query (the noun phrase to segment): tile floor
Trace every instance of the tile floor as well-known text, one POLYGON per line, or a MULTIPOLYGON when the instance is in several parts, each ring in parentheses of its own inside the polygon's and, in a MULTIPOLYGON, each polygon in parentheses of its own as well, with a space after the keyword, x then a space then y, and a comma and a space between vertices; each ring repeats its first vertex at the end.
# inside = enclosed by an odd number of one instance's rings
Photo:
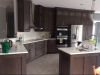
POLYGON ((27 74, 38 74, 39 75, 40 74, 45 75, 43 74, 57 75, 59 74, 59 54, 47 54, 43 56, 27 64, 27 74))

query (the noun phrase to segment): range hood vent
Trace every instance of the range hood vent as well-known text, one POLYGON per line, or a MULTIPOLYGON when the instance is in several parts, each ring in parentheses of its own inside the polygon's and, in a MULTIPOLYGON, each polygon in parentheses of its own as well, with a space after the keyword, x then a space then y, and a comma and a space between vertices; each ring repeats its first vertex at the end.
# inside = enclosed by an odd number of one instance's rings
POLYGON ((32 3, 30 6, 30 28, 35 28, 34 21, 34 14, 35 4, 32 3))

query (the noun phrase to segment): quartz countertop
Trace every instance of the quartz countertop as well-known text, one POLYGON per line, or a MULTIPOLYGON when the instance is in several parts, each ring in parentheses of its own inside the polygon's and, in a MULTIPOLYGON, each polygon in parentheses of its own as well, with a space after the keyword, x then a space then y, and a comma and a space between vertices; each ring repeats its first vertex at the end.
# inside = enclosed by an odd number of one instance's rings
POLYGON ((32 39, 24 41, 23 44, 25 44, 37 42, 48 40, 56 40, 56 38, 48 38, 46 39, 32 39))
POLYGON ((16 42, 18 43, 14 43, 13 46, 13 48, 12 46, 9 52, 10 53, 2 53, 2 49, 0 49, 0 55, 5 55, 18 54, 24 54, 28 53, 28 52, 22 43, 16 42))
POLYGON ((63 48, 58 48, 59 50, 71 55, 72 55, 85 54, 96 53, 100 53, 100 47, 98 46, 97 50, 91 51, 79 51, 75 49, 77 48, 73 47, 63 48))

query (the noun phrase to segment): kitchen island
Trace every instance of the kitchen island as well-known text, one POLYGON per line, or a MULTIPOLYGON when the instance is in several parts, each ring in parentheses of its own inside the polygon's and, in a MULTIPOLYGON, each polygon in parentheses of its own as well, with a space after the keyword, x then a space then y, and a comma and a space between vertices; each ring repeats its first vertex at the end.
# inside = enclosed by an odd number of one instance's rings
POLYGON ((76 75, 74 74, 79 75, 77 74, 83 75, 87 75, 85 74, 89 75, 93 75, 92 68, 93 65, 97 67, 100 66, 100 48, 96 49, 98 50, 88 52, 84 51, 81 51, 81 52, 75 49, 75 47, 70 47, 68 48, 59 48, 59 55, 60 53, 59 58, 59 69, 60 75, 76 75))
POLYGON ((28 53, 26 49, 23 45, 22 43, 15 43, 9 52, 10 53, 2 53, 2 51, 0 48, 0 75, 7 75, 5 74, 14 75, 25 75, 26 73, 26 54, 28 53))

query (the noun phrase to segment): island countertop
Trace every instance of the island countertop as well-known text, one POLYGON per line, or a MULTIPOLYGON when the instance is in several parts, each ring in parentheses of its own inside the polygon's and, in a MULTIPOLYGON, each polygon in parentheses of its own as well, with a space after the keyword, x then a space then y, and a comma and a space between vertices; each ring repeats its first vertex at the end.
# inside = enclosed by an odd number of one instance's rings
POLYGON ((59 50, 64 52, 70 55, 73 55, 84 54, 96 53, 100 53, 100 47, 98 45, 98 49, 93 51, 79 51, 75 49, 75 47, 62 48, 58 48, 59 50))
POLYGON ((9 53, 2 53, 2 49, 0 49, 0 55, 5 55, 18 54, 24 54, 28 53, 28 52, 22 43, 16 42, 18 43, 14 43, 13 46, 12 48, 11 46, 11 50, 10 48, 9 53))

